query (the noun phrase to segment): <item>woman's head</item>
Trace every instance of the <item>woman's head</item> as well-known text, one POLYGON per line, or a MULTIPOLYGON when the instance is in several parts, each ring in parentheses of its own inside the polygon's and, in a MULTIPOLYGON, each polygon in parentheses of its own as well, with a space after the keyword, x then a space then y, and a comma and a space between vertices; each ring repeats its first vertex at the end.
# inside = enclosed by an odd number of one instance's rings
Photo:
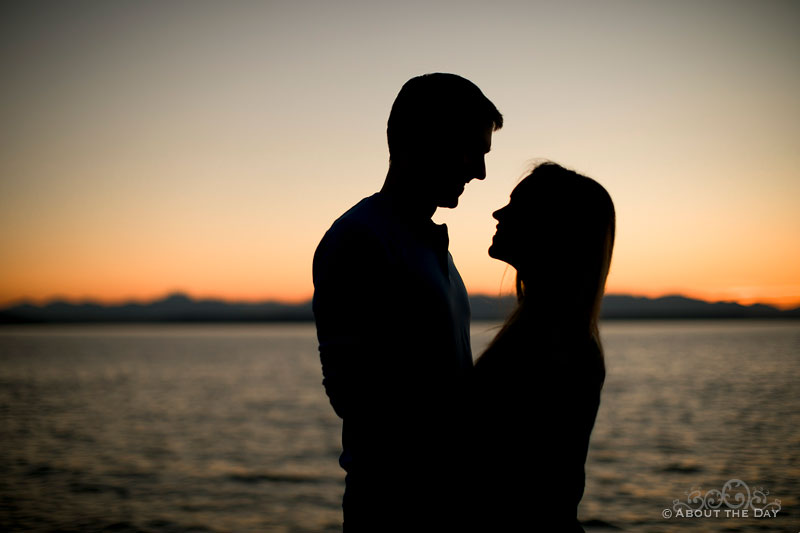
POLYGON ((517 269, 518 298, 522 300, 527 295, 534 295, 542 304, 586 312, 596 321, 610 264, 615 232, 615 213, 613 203, 607 191, 596 181, 550 162, 539 165, 514 188, 508 204, 493 214, 498 221, 497 230, 489 251, 490 256, 508 263, 517 269))

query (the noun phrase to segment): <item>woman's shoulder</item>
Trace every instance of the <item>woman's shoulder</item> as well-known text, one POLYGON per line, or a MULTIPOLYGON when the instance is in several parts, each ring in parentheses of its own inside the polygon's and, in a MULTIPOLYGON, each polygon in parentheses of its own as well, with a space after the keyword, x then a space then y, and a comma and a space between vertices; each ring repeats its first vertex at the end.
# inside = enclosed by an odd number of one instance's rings
POLYGON ((553 384, 565 381, 603 381, 605 376, 602 350, 596 339, 590 335, 563 336, 556 339, 548 338, 546 334, 538 335, 527 335, 518 330, 512 330, 495 340, 478 359, 475 366, 476 379, 492 379, 538 381, 553 384))

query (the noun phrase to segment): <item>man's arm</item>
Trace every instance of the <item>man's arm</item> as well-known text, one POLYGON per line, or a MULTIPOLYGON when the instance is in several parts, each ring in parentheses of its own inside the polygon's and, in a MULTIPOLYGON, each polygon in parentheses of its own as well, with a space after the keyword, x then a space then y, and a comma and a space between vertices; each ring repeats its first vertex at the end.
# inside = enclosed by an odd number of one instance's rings
POLYGON ((316 251, 313 264, 314 292, 313 307, 316 323, 323 374, 323 385, 335 411, 341 418, 357 416, 377 407, 375 403, 380 396, 381 379, 386 377, 386 320, 389 320, 391 302, 385 300, 385 287, 388 264, 385 248, 369 229, 358 224, 340 220, 334 228, 326 234, 316 251))

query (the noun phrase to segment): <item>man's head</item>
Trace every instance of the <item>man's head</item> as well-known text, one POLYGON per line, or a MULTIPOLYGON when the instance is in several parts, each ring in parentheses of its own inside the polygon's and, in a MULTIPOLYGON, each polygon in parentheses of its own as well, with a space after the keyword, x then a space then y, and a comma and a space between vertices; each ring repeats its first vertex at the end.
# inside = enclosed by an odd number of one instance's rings
POLYGON ((414 180, 409 185, 440 207, 455 207, 466 183, 473 179, 484 179, 485 173, 484 155, 491 149, 491 133, 503 126, 503 117, 491 101, 487 99, 475 84, 455 74, 433 73, 413 78, 404 85, 395 100, 389 118, 387 130, 391 167, 405 175, 405 179, 414 180))

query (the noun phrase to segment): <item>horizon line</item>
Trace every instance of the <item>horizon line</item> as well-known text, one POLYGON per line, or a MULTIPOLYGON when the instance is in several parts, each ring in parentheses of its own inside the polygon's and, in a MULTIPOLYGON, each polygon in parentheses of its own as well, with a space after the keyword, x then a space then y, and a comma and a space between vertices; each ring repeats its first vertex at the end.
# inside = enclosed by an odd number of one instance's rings
MULTIPOLYGON (((280 299, 274 298, 256 299, 244 298, 240 299, 217 296, 197 296, 183 290, 171 290, 163 292, 160 296, 144 298, 131 297, 111 300, 105 300, 93 297, 70 297, 55 295, 49 298, 39 299, 28 297, 13 300, 1 305, 0 310, 4 310, 24 305, 43 307, 57 303, 63 303, 73 305, 95 305, 110 307, 135 304, 146 305, 176 297, 182 297, 195 302, 206 301, 213 301, 229 304, 275 304, 291 306, 297 306, 307 304, 312 301, 312 296, 296 299, 280 299)), ((709 299, 674 291, 662 293, 656 296, 633 292, 620 292, 614 291, 605 293, 603 297, 612 296, 620 296, 653 300, 662 298, 677 297, 713 304, 721 303, 736 304, 746 307, 761 305, 772 307, 783 311, 796 309, 800 309, 800 295, 793 303, 785 304, 771 303, 754 298, 709 299)), ((468 297, 507 298, 513 298, 514 294, 510 292, 503 294, 493 295, 481 291, 468 293, 468 297)))

